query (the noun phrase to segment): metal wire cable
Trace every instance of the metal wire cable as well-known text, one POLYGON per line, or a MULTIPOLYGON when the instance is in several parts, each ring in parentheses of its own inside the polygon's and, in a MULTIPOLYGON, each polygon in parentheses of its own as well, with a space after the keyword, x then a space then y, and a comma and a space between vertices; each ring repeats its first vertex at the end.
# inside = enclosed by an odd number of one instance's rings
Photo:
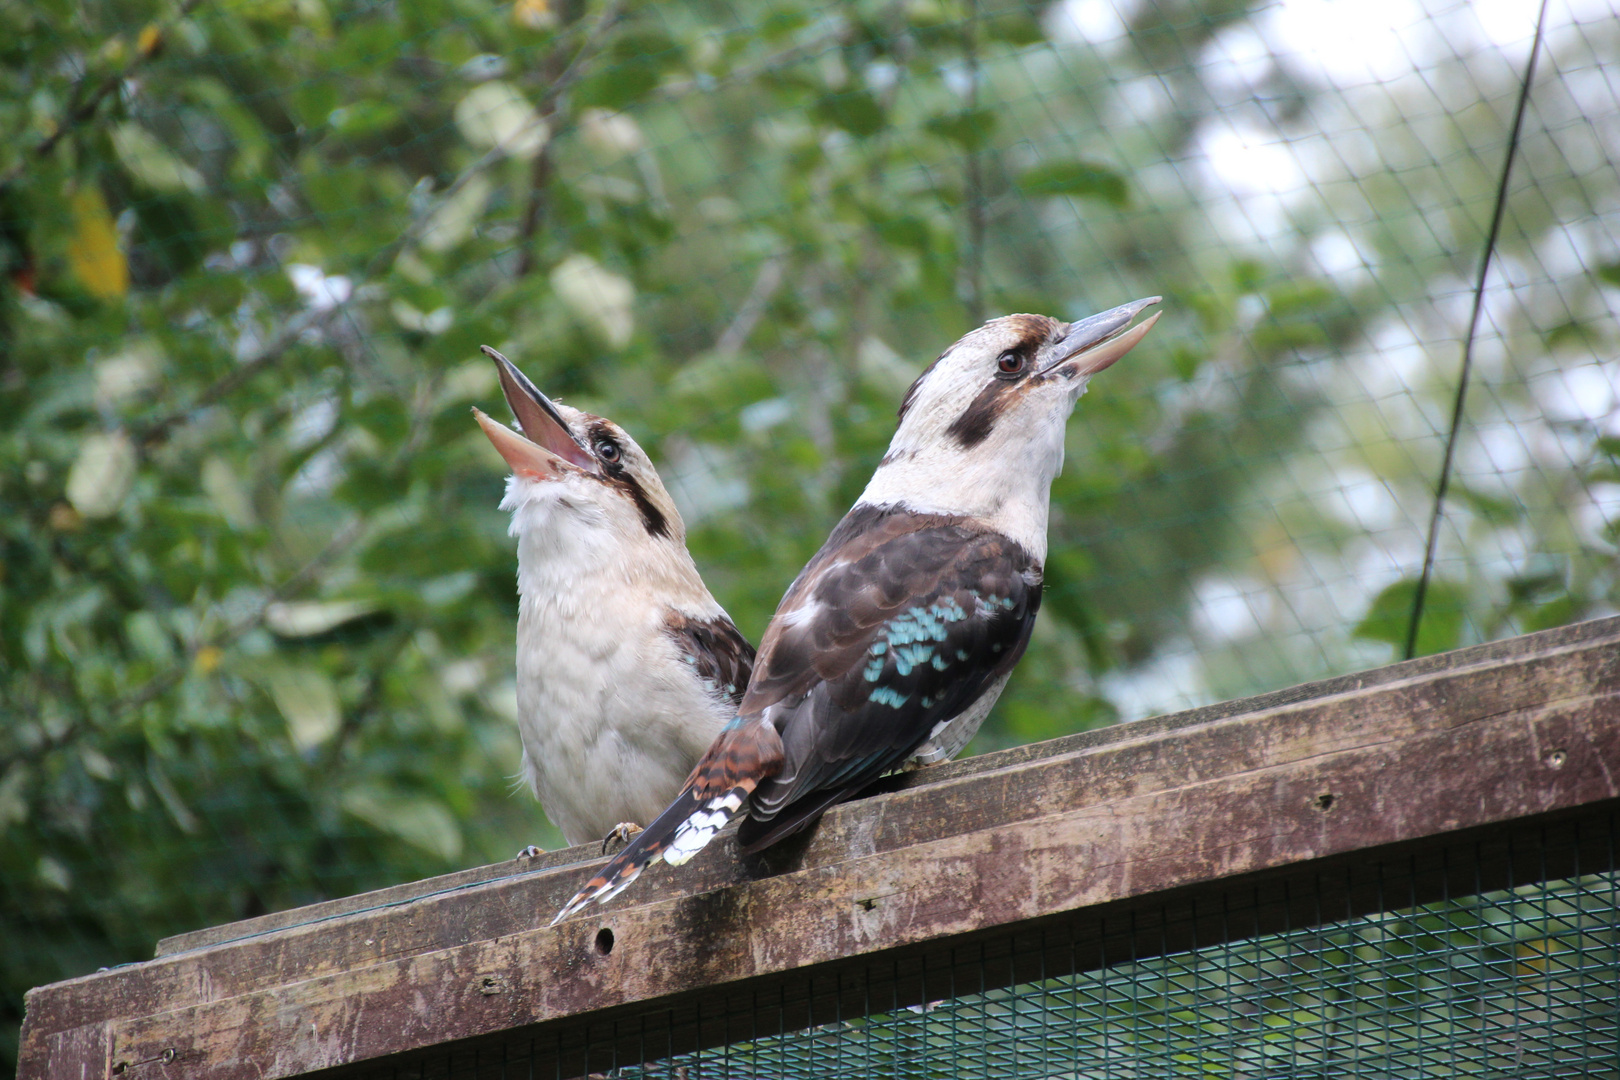
POLYGON ((1456 393, 1427 535, 1424 564, 1415 592, 1403 650, 1403 659, 1413 659, 1437 549, 1439 524, 1441 520, 1472 367, 1473 349, 1482 312, 1484 291, 1505 213, 1506 198, 1513 165, 1517 155, 1524 118, 1542 45, 1549 2, 1541 1, 1531 48, 1517 101, 1497 190, 1493 213, 1477 275, 1469 323, 1463 346, 1460 376, 1456 393))

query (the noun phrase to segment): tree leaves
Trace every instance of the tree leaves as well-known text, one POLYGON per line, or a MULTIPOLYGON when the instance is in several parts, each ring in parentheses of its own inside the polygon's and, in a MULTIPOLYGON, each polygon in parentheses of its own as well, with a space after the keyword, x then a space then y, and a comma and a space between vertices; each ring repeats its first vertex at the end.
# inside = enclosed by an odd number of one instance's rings
POLYGON ((348 813, 382 831, 393 835, 442 860, 453 860, 461 854, 463 843, 461 831, 455 819, 442 804, 420 795, 406 795, 378 785, 368 785, 343 792, 341 806, 348 813))
POLYGON ((110 433, 94 433, 84 438, 67 479, 65 495, 79 515, 92 520, 108 517, 118 512, 134 483, 136 468, 135 450, 129 438, 121 430, 110 433))
POLYGON ((84 185, 70 196, 69 205, 72 218, 72 236, 68 249, 68 260, 72 272, 85 289, 98 298, 113 299, 123 296, 128 288, 128 272, 126 260, 120 248, 115 224, 100 191, 92 185, 84 185))
POLYGON ((286 722, 290 738, 298 752, 306 754, 317 749, 337 734, 342 717, 337 691, 330 677, 323 672, 309 667, 275 666, 264 675, 266 688, 286 722))
POLYGON ((884 108, 873 94, 864 90, 848 90, 825 94, 815 104, 814 114, 817 118, 860 138, 870 137, 883 130, 887 122, 884 108))
POLYGON ((970 152, 980 150, 989 144, 996 129, 996 116, 990 109, 972 109, 928 118, 924 126, 930 133, 954 143, 970 152))
POLYGON ((550 275, 552 287, 572 312, 593 334, 617 351, 628 345, 634 332, 634 288, 629 280, 606 269, 588 255, 575 252, 559 262, 550 275))
POLYGON ((155 137, 137 123, 125 122, 115 126, 110 133, 112 143, 123 165, 134 177, 156 194, 188 193, 199 194, 206 190, 206 181, 197 170, 174 154, 155 137))
POLYGON ((612 111, 622 110, 645 99, 660 82, 664 74, 678 64, 682 54, 666 31, 649 20, 637 23, 615 35, 606 54, 580 82, 575 95, 577 108, 599 107, 612 111))
POLYGON ((1062 195, 1093 199, 1123 210, 1130 203, 1129 188, 1123 176, 1113 169, 1092 162, 1073 160, 1048 162, 1032 167, 1017 178, 1017 186, 1026 195, 1033 197, 1062 195))
MULTIPOLYGON (((1413 655, 1422 656, 1455 649, 1462 644, 1468 601, 1467 591, 1461 584, 1433 578, 1428 585, 1413 655)), ((1391 644, 1398 650, 1404 649, 1419 582, 1414 578, 1404 578, 1384 588, 1373 600, 1366 614, 1354 630, 1355 637, 1391 644)))
POLYGON ((518 89, 504 81, 495 80, 475 86, 457 103, 454 113, 457 126, 468 143, 481 150, 498 150, 510 156, 527 160, 538 154, 549 138, 549 127, 518 89))

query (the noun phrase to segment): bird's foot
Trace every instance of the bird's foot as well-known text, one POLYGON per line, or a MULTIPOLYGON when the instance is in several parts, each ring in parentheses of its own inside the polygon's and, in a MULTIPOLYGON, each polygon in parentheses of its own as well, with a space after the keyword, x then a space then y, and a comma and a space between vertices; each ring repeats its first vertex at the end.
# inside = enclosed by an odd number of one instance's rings
POLYGON ((602 853, 607 854, 610 844, 616 841, 622 846, 626 845, 637 835, 643 831, 642 827, 632 822, 619 822, 602 840, 602 853))
POLYGON ((545 854, 545 850, 534 845, 529 845, 518 852, 514 859, 517 860, 531 860, 545 854))

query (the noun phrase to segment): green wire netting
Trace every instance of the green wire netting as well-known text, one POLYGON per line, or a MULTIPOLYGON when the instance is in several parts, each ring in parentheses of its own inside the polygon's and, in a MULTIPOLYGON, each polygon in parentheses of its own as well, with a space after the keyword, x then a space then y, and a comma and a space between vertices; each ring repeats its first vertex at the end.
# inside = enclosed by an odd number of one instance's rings
POLYGON ((847 1077, 1143 1080, 1174 1077, 1411 1080, 1620 1076, 1620 878, 1609 874, 1549 883, 1274 935, 939 1002, 621 1070, 624 1078, 750 1078, 847 1077))
MULTIPOLYGON (((769 992, 723 1016, 724 1045, 683 1053, 651 1013, 596 1030, 597 1044, 588 1050, 591 1077, 618 1080, 808 1080, 812 1078, 903 1078, 907 1080, 1161 1080, 1198 1077, 1231 1080, 1540 1080, 1620 1077, 1620 873, 1605 871, 1421 904, 1406 904, 1417 863, 1381 866, 1377 894, 1391 909, 1277 933, 1245 935, 1256 913, 1231 894, 1215 899, 1219 941, 1189 950, 1120 961, 1055 930, 1041 933, 1039 955, 1064 972, 1008 987, 987 987, 999 965, 969 947, 952 954, 947 997, 901 1008, 872 986, 891 984, 877 971, 838 977, 846 1018, 783 1034, 755 1035, 792 1012, 769 992)), ((580 1072, 578 1051, 562 1065, 545 1051, 562 1045, 542 1038, 447 1056, 413 1055, 413 1064, 366 1072, 372 1078, 448 1077, 475 1080, 562 1079, 580 1072)), ((1292 894, 1327 912, 1345 903, 1344 881, 1327 876, 1295 883, 1292 894)), ((1149 943, 1168 925, 1150 908, 1134 916, 1155 929, 1135 939, 1149 943)), ((1517 853, 1522 871, 1534 876, 1538 852, 1529 844, 1517 853)), ((1477 874, 1464 855, 1451 854, 1449 867, 1477 874)))

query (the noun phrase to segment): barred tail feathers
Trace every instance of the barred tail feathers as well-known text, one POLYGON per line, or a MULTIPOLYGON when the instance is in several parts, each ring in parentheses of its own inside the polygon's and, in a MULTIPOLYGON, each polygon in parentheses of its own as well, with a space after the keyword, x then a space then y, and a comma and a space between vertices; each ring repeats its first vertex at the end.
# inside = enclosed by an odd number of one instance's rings
POLYGON ((559 912, 549 925, 553 926, 593 901, 606 902, 630 885, 646 867, 660 860, 676 866, 686 863, 706 845, 742 807, 759 783, 780 771, 783 763, 781 740, 770 723, 758 722, 727 727, 711 746, 675 800, 619 854, 603 866, 559 912))
POLYGON ((705 814, 694 784, 690 782, 675 801, 667 808, 622 851, 601 868, 558 913, 549 925, 553 926, 593 901, 606 902, 634 882, 646 867, 664 858, 679 829, 690 817, 705 814))

